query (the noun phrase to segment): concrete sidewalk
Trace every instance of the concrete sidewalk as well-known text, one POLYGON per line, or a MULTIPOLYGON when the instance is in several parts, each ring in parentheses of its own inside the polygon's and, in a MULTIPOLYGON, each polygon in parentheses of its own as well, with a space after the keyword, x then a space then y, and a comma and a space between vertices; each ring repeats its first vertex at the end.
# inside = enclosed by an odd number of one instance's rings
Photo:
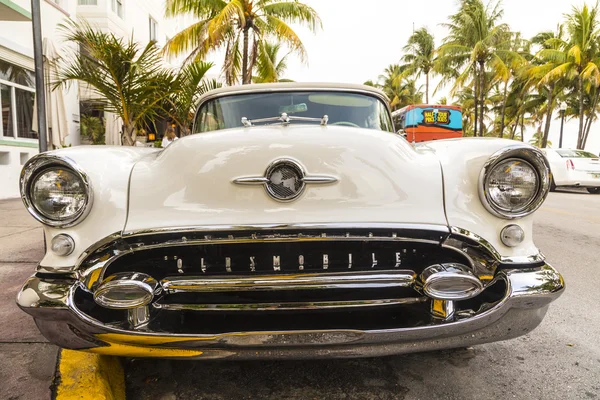
POLYGON ((15 302, 16 295, 27 278, 35 272, 36 265, 43 256, 43 234, 41 225, 28 214, 19 198, 14 200, 0 200, 0 375, 0 399, 51 399, 53 381, 57 360, 58 348, 48 343, 38 331, 31 317, 19 310, 15 302))

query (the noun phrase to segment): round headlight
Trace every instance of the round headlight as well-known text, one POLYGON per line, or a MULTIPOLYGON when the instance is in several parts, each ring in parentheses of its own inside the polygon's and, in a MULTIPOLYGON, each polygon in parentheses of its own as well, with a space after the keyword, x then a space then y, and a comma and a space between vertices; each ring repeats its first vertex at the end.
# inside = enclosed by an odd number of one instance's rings
POLYGON ((40 154, 27 162, 22 171, 20 182, 22 198, 29 212, 39 221, 47 225, 63 228, 72 226, 81 221, 90 210, 92 199, 92 192, 88 176, 78 165, 69 158, 50 154, 40 154))
POLYGON ((480 178, 480 197, 484 206, 492 213, 500 217, 509 219, 522 217, 530 214, 541 206, 549 190, 549 170, 547 161, 539 150, 523 146, 510 146, 493 155, 484 166, 480 178))
POLYGON ((485 189, 491 202, 502 211, 509 213, 518 213, 525 209, 534 200, 539 189, 539 180, 538 175, 533 166, 524 160, 516 159, 509 159, 499 163, 491 169, 485 184, 485 189))
POLYGON ((56 167, 44 170, 35 177, 31 184, 31 198, 33 205, 39 213, 50 220, 59 221, 65 221, 73 218, 81 214, 86 205, 87 197, 86 188, 80 177, 73 172, 61 167, 56 167))

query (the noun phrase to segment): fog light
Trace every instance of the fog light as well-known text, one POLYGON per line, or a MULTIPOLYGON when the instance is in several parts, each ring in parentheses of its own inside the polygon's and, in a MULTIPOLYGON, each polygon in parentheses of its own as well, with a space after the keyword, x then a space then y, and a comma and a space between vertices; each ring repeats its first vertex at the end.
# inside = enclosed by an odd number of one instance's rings
POLYGON ((94 293, 94 299, 96 303, 102 306, 113 309, 131 309, 145 306, 152 302, 154 296, 160 292, 161 288, 158 282, 150 276, 146 274, 125 272, 112 275, 102 281, 98 288, 94 293))
POLYGON ((421 275, 421 279, 423 283, 423 290, 426 295, 434 299, 441 300, 462 300, 471 298, 479 294, 483 289, 483 284, 465 265, 453 263, 434 265, 426 268, 421 275))
POLYGON ((521 227, 513 224, 514 225, 509 225, 503 228, 500 235, 501 240, 503 244, 509 247, 513 247, 517 246, 522 243, 525 237, 525 233, 521 227))
POLYGON ((72 253, 74 249, 75 244, 73 239, 68 235, 64 234, 60 234, 52 238, 50 248, 52 252, 59 256, 66 256, 72 253))

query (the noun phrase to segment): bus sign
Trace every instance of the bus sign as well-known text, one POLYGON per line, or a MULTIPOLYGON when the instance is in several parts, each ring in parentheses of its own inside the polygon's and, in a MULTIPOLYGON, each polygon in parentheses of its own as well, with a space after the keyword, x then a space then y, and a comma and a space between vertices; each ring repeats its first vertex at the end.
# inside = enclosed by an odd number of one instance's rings
POLYGON ((425 141, 461 137, 462 135, 462 113, 460 107, 443 105, 412 105, 397 111, 392 114, 394 121, 397 130, 402 130, 410 142, 421 142, 425 141))

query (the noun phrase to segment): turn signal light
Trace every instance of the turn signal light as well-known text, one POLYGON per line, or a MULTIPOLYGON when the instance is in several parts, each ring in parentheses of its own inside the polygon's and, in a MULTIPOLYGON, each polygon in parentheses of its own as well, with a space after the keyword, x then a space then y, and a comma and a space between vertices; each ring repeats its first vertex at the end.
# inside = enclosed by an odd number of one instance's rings
POLYGON ((479 294, 483 289, 483 285, 479 279, 471 272, 467 266, 456 263, 450 263, 446 264, 440 264, 429 266, 422 272, 421 277, 423 284, 423 291, 428 297, 439 300, 463 300, 471 298, 479 294))
POLYGON ((102 281, 102 282, 94 293, 94 299, 96 303, 104 307, 115 309, 132 309, 145 306, 151 303, 155 295, 159 294, 161 288, 158 282, 153 278, 146 274, 125 272, 112 275, 102 281))

